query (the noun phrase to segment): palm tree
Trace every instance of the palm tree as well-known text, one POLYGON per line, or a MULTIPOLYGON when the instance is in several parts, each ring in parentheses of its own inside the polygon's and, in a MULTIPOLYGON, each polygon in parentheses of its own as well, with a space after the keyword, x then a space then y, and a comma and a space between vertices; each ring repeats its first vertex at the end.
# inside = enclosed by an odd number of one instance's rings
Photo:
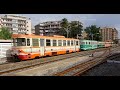
POLYGON ((67 35, 67 39, 68 38, 70 29, 70 25, 67 19, 65 18, 63 19, 62 20, 61 25, 62 29, 66 31, 67 35))

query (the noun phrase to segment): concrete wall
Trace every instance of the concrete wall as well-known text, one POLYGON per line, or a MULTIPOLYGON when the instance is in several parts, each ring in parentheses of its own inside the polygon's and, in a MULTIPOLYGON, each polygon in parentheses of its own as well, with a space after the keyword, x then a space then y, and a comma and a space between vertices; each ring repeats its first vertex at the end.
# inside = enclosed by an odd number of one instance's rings
POLYGON ((7 58, 11 57, 10 52, 10 50, 12 46, 13 45, 12 40, 0 40, 0 64, 8 61, 7 58))

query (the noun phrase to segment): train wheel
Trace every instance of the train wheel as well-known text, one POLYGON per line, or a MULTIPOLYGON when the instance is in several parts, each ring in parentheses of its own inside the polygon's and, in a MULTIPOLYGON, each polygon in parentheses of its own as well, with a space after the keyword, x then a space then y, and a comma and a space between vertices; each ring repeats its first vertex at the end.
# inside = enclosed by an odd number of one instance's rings
POLYGON ((21 60, 16 56, 14 56, 13 60, 16 62, 20 62, 21 60))
POLYGON ((41 57, 37 56, 36 55, 35 59, 39 59, 41 57))
POLYGON ((69 50, 68 51, 67 49, 66 54, 69 54, 69 50))

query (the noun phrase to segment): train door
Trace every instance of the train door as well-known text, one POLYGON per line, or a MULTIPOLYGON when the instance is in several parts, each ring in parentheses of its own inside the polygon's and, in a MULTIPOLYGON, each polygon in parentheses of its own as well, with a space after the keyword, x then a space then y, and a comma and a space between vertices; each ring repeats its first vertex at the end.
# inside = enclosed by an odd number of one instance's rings
POLYGON ((45 40, 44 39, 40 39, 40 55, 43 56, 44 56, 45 50, 45 41, 44 43, 45 40))

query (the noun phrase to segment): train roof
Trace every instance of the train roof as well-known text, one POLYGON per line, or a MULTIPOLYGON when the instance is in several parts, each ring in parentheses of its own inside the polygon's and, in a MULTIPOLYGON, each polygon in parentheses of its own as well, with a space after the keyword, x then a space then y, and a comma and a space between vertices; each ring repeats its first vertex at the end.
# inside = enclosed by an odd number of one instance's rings
POLYGON ((51 39, 49 38, 54 39, 65 39, 72 40, 70 39, 78 40, 80 39, 69 38, 65 38, 64 36, 55 35, 51 36, 41 36, 33 34, 26 35, 22 34, 14 34, 13 33, 12 38, 44 38, 51 39))
MULTIPOLYGON (((96 40, 80 40, 83 41, 94 41, 96 40)), ((98 41, 96 41, 96 42, 97 42, 98 41)))

